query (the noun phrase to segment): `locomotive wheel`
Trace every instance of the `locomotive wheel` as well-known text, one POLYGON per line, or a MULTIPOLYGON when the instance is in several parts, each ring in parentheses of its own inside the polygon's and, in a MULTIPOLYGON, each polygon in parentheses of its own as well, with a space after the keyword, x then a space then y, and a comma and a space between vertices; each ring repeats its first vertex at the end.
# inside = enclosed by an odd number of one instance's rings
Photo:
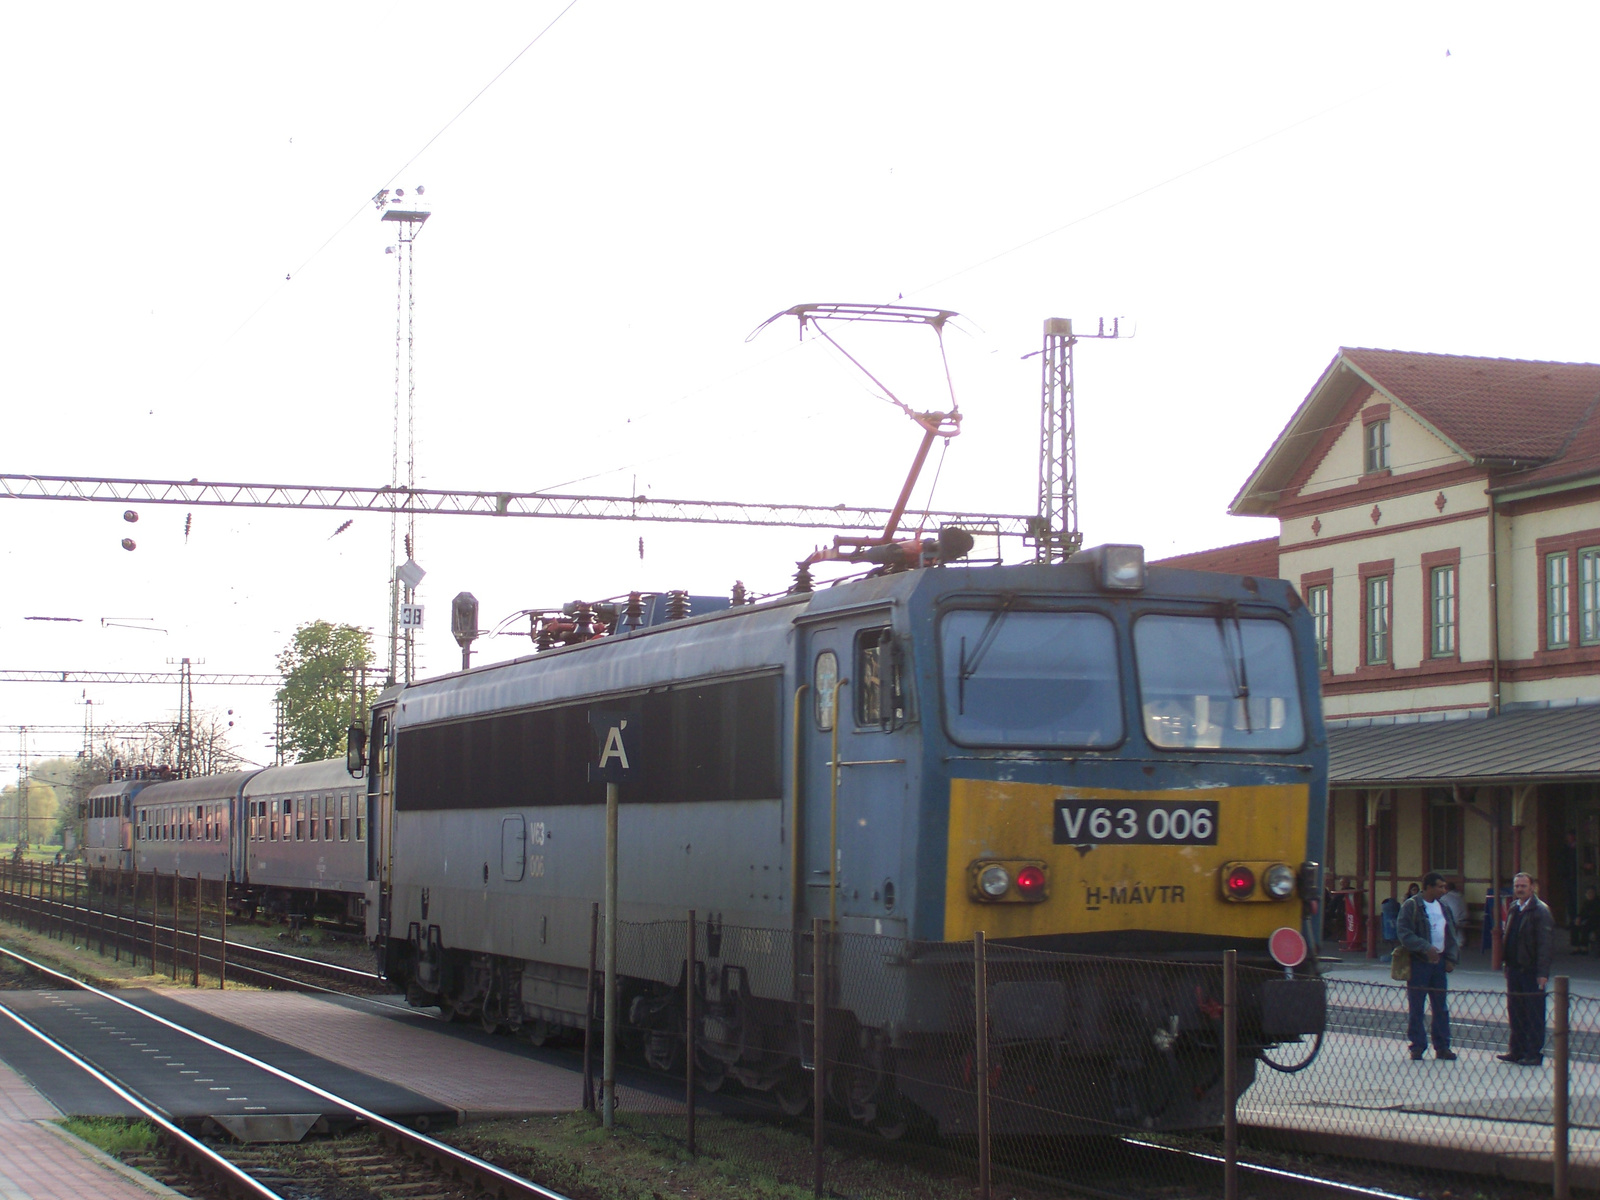
POLYGON ((888 1106, 881 1106, 877 1117, 872 1126, 873 1130, 887 1141, 898 1141, 904 1138, 911 1128, 911 1122, 900 1110, 898 1104, 888 1106))
POLYGON ((809 1079, 799 1072, 790 1071, 773 1087, 772 1094, 780 1110, 786 1115, 792 1117, 802 1116, 809 1108, 812 1098, 812 1090, 809 1079))

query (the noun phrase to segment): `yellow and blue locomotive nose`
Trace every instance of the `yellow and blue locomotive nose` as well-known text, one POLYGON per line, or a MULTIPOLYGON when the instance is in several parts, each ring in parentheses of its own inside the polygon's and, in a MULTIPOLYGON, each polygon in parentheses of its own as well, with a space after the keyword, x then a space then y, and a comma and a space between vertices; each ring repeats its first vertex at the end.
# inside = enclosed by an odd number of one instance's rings
POLYGON ((1266 939, 1279 927, 1301 925, 1304 901, 1300 868, 1307 848, 1308 786, 1299 784, 1137 791, 961 779, 951 781, 944 939, 965 940, 981 929, 990 938, 1048 938, 1053 948, 1099 950, 1137 933, 1137 948, 1154 952, 1266 939))

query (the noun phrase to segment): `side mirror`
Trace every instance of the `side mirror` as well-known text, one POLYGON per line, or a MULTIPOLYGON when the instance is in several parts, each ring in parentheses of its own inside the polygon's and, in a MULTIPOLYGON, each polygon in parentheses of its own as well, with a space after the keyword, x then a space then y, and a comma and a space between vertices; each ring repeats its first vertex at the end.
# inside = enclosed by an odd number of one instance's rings
POLYGON ((347 748, 346 763, 348 773, 353 777, 362 778, 367 763, 366 749, 367 745, 367 731, 360 723, 352 723, 347 730, 347 748))

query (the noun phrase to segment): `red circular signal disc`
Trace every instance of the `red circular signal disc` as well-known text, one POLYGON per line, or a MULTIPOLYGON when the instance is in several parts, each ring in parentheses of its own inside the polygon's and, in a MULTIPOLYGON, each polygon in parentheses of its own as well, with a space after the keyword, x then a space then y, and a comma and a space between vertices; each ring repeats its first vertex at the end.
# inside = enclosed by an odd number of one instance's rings
POLYGON ((1299 931, 1290 927, 1281 927, 1272 933, 1269 939, 1269 950, 1273 959, 1281 966, 1292 968, 1299 965, 1305 960, 1307 953, 1307 943, 1299 931))

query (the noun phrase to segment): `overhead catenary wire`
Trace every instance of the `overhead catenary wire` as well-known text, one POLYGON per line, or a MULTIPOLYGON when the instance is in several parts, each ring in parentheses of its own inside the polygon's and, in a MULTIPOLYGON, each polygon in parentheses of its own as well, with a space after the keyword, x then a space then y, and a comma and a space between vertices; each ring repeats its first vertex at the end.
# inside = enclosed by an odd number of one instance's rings
MULTIPOLYGON (((506 74, 575 7, 579 0, 570 0, 557 14, 415 152, 380 185, 379 191, 387 189, 460 119, 506 74)), ((291 283, 364 213, 371 202, 370 197, 364 197, 347 218, 293 270, 286 273, 282 284, 291 283)), ((282 291, 281 283, 223 340, 229 342, 254 320, 282 291)))

